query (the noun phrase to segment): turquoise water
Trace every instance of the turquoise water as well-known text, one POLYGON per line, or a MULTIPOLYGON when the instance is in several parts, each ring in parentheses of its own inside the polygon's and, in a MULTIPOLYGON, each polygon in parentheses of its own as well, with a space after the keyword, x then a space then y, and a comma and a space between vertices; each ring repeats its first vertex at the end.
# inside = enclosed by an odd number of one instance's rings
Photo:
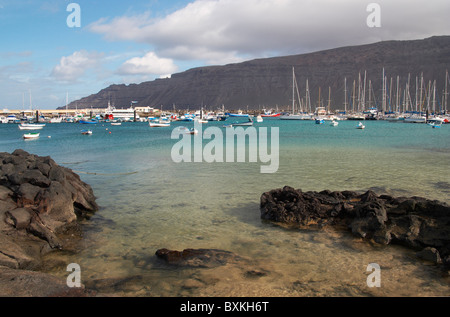
MULTIPOLYGON (((85 226, 87 248, 80 253, 63 256, 63 260, 80 264, 84 281, 131 278, 128 282, 100 291, 118 293, 125 296, 405 296, 450 295, 449 280, 441 277, 439 269, 417 260, 413 251, 395 246, 384 247, 372 246, 344 233, 305 231, 283 228, 260 219, 259 198, 263 192, 287 185, 304 190, 368 190, 406 196, 417 195, 450 203, 450 125, 435 130, 428 125, 366 121, 366 130, 356 130, 356 121, 341 121, 339 126, 317 125, 312 121, 285 121, 266 118, 263 123, 256 123, 255 127, 279 128, 279 170, 273 174, 260 174, 261 161, 253 163, 174 163, 171 156, 172 147, 179 141, 170 139, 172 131, 181 126, 191 127, 189 123, 173 123, 171 128, 151 128, 145 123, 127 123, 117 126, 101 123, 90 127, 94 133, 88 137, 79 132, 87 127, 79 124, 47 124, 38 140, 25 141, 16 125, 0 125, 0 151, 12 152, 18 147, 37 155, 50 156, 58 163, 74 170, 94 189, 100 210, 85 226), (190 248, 210 248, 230 251, 246 259, 245 263, 231 263, 217 268, 177 269, 162 265, 153 254, 160 248, 179 250, 190 248), (374 289, 366 286, 368 263, 378 263, 382 270, 382 287, 374 289), (261 272, 253 276, 249 271, 261 272)), ((209 122, 205 127, 215 126, 225 131, 221 123, 209 122)), ((65 276, 65 270, 54 273, 65 276)))

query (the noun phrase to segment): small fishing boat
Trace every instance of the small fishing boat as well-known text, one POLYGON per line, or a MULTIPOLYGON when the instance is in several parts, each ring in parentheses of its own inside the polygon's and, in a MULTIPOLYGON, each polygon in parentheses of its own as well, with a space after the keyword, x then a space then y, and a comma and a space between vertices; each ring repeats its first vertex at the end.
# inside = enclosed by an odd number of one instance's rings
POLYGON ((42 128, 46 125, 44 124, 37 124, 27 123, 23 123, 18 126, 20 130, 35 130, 44 129, 42 128))
POLYGON ((154 121, 150 121, 149 124, 150 127, 170 127, 170 122, 166 122, 154 121))
POLYGON ((249 115, 248 114, 244 114, 240 109, 238 112, 239 113, 228 113, 227 115, 230 117, 249 117, 249 115))
POLYGON ((253 126, 253 117, 251 116, 249 116, 247 122, 236 122, 231 124, 231 126, 253 126))
POLYGON ((194 121, 197 123, 208 123, 208 120, 198 117, 197 117, 193 119, 195 120, 194 121))
POLYGON ((195 135, 199 134, 198 133, 198 130, 194 128, 189 129, 186 133, 188 134, 195 135))
POLYGON ((356 128, 359 129, 365 129, 365 125, 363 125, 360 121, 356 128))
POLYGON ((92 120, 80 120, 79 122, 82 124, 97 124, 98 122, 98 120, 94 119, 90 119, 92 120))
POLYGON ((29 134, 24 134, 23 137, 25 139, 35 139, 39 137, 40 133, 27 133, 29 134))
POLYGON ((116 126, 120 126, 121 124, 121 122, 111 122, 111 125, 116 126))
POLYGON ((434 130, 436 128, 441 128, 441 124, 437 123, 433 123, 431 124, 430 124, 434 130))
POLYGON ((331 121, 330 125, 333 126, 337 126, 340 124, 338 122, 333 120, 334 121, 331 121))
POLYGON ((81 134, 86 135, 91 135, 92 133, 92 131, 90 130, 83 130, 82 129, 81 134))
POLYGON ((256 121, 256 122, 260 123, 264 122, 263 121, 262 115, 258 115, 256 121))
POLYGON ((323 124, 324 123, 324 119, 319 118, 315 120, 315 123, 318 124, 323 124))

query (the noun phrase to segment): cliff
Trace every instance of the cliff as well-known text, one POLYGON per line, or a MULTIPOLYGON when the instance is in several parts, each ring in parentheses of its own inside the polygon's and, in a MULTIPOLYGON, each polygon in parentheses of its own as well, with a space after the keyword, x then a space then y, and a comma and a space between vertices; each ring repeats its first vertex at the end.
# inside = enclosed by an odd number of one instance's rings
POLYGON ((436 92, 439 102, 441 102, 445 81, 446 71, 450 66, 450 36, 438 36, 422 40, 404 41, 388 41, 365 45, 339 48, 306 54, 253 60, 235 64, 194 68, 178 74, 173 74, 171 78, 129 85, 112 85, 95 94, 73 102, 68 106, 73 109, 86 107, 103 108, 107 106, 109 99, 117 108, 128 107, 132 101, 138 101, 137 106, 152 106, 159 109, 172 110, 174 106, 178 109, 199 109, 201 105, 208 109, 215 109, 224 105, 226 109, 257 109, 283 107, 289 110, 292 104, 292 67, 294 67, 300 95, 304 100, 306 93, 306 83, 308 79, 312 109, 319 105, 319 91, 321 91, 321 105, 328 106, 329 88, 331 88, 330 104, 332 109, 344 109, 344 79, 347 78, 347 97, 350 104, 354 81, 358 90, 359 75, 362 84, 366 73, 366 109, 369 96, 369 79, 372 85, 371 94, 372 105, 381 108, 381 100, 383 69, 387 78, 388 95, 395 99, 397 76, 400 76, 400 91, 403 91, 410 75, 410 95, 415 100, 416 76, 419 82, 422 74, 426 88, 436 80, 437 87, 436 92))

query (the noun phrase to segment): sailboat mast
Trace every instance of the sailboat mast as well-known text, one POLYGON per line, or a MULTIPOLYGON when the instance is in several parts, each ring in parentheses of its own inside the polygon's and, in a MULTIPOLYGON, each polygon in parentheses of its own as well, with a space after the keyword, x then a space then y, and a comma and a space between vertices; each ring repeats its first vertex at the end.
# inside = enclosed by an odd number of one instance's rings
POLYGON ((295 114, 295 71, 293 66, 292 68, 292 76, 293 74, 292 79, 292 114, 295 114))
POLYGON ((364 78, 363 88, 362 97, 362 111, 365 111, 366 110, 365 103, 366 87, 367 71, 365 71, 364 78))
POLYGON ((352 112, 355 113, 355 109, 356 93, 356 82, 354 79, 353 83, 353 87, 352 102, 352 112))
POLYGON ((423 108, 422 100, 423 96, 423 72, 421 75, 420 89, 419 108, 420 108, 419 111, 422 112, 423 108))
POLYGON ((344 83, 344 87, 345 85, 344 92, 344 113, 348 112, 347 111, 347 79, 345 76, 344 83))
POLYGON ((392 100, 393 84, 393 77, 391 77, 390 80, 389 97, 389 112, 393 111, 392 110, 392 100))
POLYGON ((306 83, 306 100, 307 104, 306 107, 308 110, 310 114, 311 112, 311 104, 309 88, 309 81, 307 78, 306 83))
POLYGON ((400 101, 399 100, 400 96, 399 95, 399 79, 400 79, 398 75, 397 78, 397 84, 396 99, 396 112, 400 112, 399 105, 400 101))
POLYGON ((447 88, 448 82, 448 69, 446 72, 445 86, 445 90, 444 97, 445 95, 444 108, 444 113, 447 114, 447 110, 448 96, 448 92, 447 88))
POLYGON ((331 87, 329 87, 329 91, 328 106, 328 113, 331 113, 331 87))
POLYGON ((433 112, 435 116, 436 114, 436 81, 434 81, 433 86, 433 112))
POLYGON ((383 67, 382 76, 382 109, 384 113, 386 109, 386 89, 385 74, 385 70, 383 67))

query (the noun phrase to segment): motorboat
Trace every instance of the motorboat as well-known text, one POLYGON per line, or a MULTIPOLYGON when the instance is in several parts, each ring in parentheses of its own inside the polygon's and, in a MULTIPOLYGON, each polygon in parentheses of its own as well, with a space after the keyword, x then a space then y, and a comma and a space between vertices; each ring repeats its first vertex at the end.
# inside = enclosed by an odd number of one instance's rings
POLYGON ((320 118, 316 118, 315 121, 316 124, 323 124, 324 123, 324 119, 320 118))
POLYGON ((356 128, 359 129, 365 129, 365 125, 361 124, 363 123, 361 122, 360 121, 356 128))

